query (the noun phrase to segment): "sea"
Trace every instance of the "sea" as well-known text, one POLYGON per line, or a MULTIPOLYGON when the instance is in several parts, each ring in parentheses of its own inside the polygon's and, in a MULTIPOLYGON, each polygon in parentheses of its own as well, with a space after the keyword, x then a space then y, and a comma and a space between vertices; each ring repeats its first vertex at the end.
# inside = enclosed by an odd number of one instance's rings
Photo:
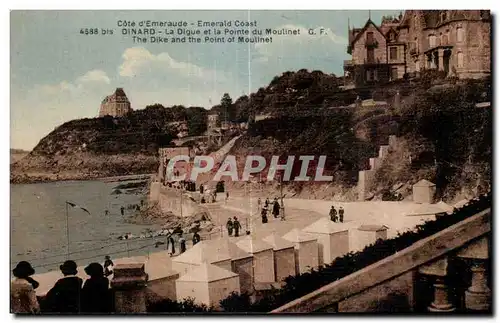
POLYGON ((116 187, 127 182, 108 182, 96 180, 92 181, 67 181, 31 184, 11 184, 10 205, 10 261, 11 269, 21 260, 29 261, 38 273, 54 270, 58 270, 60 264, 68 258, 76 261, 79 267, 95 261, 102 263, 107 254, 113 259, 146 254, 158 250, 158 238, 123 240, 117 238, 125 234, 139 235, 149 230, 160 230, 160 225, 143 225, 128 223, 127 218, 134 215, 135 210, 129 207, 134 205, 147 204, 147 197, 143 191, 121 190, 122 194, 116 194, 116 187), (66 200, 88 210, 90 214, 77 207, 66 206, 66 200), (122 216, 120 210, 123 205, 126 213, 122 216), (108 209, 108 216, 104 211, 108 209))

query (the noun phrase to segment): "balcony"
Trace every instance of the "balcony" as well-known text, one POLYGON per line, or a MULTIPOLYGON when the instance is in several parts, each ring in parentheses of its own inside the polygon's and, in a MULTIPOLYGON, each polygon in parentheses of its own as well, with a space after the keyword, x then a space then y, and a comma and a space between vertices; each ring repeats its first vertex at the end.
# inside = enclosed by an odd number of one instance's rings
POLYGON ((374 40, 367 40, 365 43, 365 48, 369 49, 374 48, 378 48, 378 41, 374 40))
POLYGON ((355 65, 353 60, 344 60, 344 65, 343 63, 344 68, 347 67, 353 67, 355 65))
POLYGON ((365 58, 364 60, 364 64, 381 64, 383 63, 380 58, 365 58))

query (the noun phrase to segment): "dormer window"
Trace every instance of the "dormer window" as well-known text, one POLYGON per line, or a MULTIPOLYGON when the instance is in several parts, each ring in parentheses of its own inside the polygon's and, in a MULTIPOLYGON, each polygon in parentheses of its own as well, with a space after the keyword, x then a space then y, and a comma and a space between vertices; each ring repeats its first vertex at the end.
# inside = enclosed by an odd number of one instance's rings
POLYGON ((445 21, 447 17, 447 13, 445 12, 441 12, 440 17, 440 19, 441 23, 445 21))

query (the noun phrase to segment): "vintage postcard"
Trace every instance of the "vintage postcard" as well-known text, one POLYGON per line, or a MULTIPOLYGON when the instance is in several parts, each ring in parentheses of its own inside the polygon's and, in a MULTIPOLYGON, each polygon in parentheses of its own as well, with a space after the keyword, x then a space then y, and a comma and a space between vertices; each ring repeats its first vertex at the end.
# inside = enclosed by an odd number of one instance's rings
POLYGON ((68 314, 273 313, 492 313, 491 227, 492 183, 492 19, 490 10, 363 10, 202 11, 14 10, 10 12, 10 146, 10 312, 16 314, 68 314))

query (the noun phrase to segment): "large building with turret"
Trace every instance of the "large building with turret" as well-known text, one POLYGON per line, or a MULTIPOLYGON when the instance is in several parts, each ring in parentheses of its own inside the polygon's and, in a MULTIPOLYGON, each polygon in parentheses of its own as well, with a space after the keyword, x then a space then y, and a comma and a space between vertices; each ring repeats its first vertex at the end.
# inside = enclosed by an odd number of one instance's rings
POLYGON ((433 69, 442 71, 449 76, 456 76, 460 78, 477 78, 491 74, 491 18, 489 10, 408 10, 396 17, 383 17, 380 25, 375 24, 370 18, 362 28, 348 28, 348 46, 347 51, 353 58, 344 62, 344 68, 346 83, 352 83, 358 86, 390 81, 402 78, 406 75, 416 74, 426 69, 433 69))
POLYGON ((124 117, 127 113, 132 111, 131 105, 123 89, 124 88, 117 88, 113 94, 108 96, 103 100, 101 104, 99 114, 99 118, 107 115, 114 117, 124 117))

